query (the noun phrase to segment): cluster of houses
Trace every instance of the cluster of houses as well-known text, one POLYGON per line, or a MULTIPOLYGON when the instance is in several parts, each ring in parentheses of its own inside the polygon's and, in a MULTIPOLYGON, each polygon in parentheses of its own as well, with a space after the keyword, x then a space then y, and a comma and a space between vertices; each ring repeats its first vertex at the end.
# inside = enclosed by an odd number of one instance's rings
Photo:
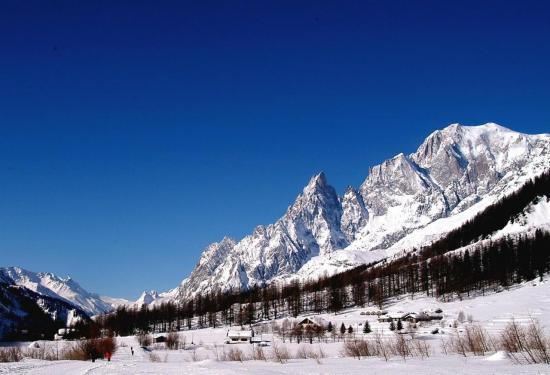
MULTIPOLYGON (((374 315, 378 316, 378 322, 408 322, 414 324, 420 322, 427 322, 444 319, 443 318, 442 310, 438 309, 437 310, 428 312, 427 311, 415 312, 406 312, 389 313, 385 311, 369 311, 361 312, 361 315, 374 315)), ((253 329, 247 330, 229 330, 226 335, 225 343, 230 344, 245 343, 258 344, 263 346, 267 346, 269 341, 256 336, 253 329)), ((304 330, 317 328, 321 326, 325 326, 329 323, 318 317, 314 318, 307 317, 296 323, 297 325, 302 327, 304 330)))
MULTIPOLYGON (((257 336, 252 328, 249 330, 228 330, 226 335, 225 344, 231 344, 244 343, 257 344, 260 346, 268 346, 270 341, 263 337, 263 335, 257 336)), ((325 321, 320 318, 316 318, 315 320, 309 318, 305 318, 296 324, 302 327, 304 330, 309 329, 314 329, 324 325, 326 327, 325 321)))
POLYGON ((398 321, 414 323, 421 322, 426 322, 436 320, 443 320, 442 310, 437 310, 434 312, 422 312, 416 313, 414 312, 389 314, 385 314, 378 317, 379 322, 394 322, 398 321))

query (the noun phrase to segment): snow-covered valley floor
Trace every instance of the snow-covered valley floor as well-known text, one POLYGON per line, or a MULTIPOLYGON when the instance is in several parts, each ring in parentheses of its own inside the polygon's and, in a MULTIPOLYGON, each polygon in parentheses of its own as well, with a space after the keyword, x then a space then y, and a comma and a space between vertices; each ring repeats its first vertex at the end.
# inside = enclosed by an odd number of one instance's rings
POLYGON ((314 360, 290 360, 287 364, 259 361, 231 362, 221 362, 210 359, 194 362, 177 361, 177 355, 170 355, 167 363, 152 363, 141 352, 132 357, 122 351, 115 356, 111 362, 99 361, 95 363, 74 361, 64 361, 48 362, 31 360, 13 364, 3 364, 0 368, 0 373, 5 374, 167 374, 323 374, 363 374, 367 373, 378 374, 480 374, 546 374, 550 373, 549 365, 514 365, 506 359, 493 360, 489 357, 476 357, 440 356, 424 360, 416 359, 400 360, 395 358, 387 362, 377 358, 371 358, 358 360, 349 358, 325 358, 319 364, 314 360))
MULTIPOLYGON (((0 363, 0 374, 241 374, 245 373, 260 374, 426 374, 550 374, 550 365, 517 365, 503 352, 491 352, 484 356, 475 356, 470 354, 466 357, 456 354, 443 355, 441 347, 442 340, 448 339, 454 330, 451 326, 461 312, 466 316, 471 316, 475 324, 483 326, 489 334, 496 336, 512 318, 519 322, 532 318, 537 319, 549 334, 550 325, 550 282, 530 282, 508 290, 479 297, 444 303, 424 296, 407 297, 389 304, 385 310, 390 314, 401 312, 442 309, 444 317, 442 321, 423 323, 417 330, 416 337, 427 341, 432 351, 429 358, 402 358, 395 356, 388 361, 378 357, 363 358, 359 360, 343 356, 343 342, 329 338, 320 344, 315 338, 313 344, 289 342, 288 338, 282 343, 280 338, 266 335, 273 342, 286 347, 294 355, 302 345, 318 352, 321 347, 325 358, 316 359, 291 359, 283 365, 272 360, 247 360, 243 362, 232 362, 219 360, 223 352, 238 347, 247 357, 253 352, 251 344, 224 344, 228 327, 187 331, 179 333, 186 343, 186 349, 166 350, 162 347, 153 348, 151 352, 140 348, 135 337, 117 337, 119 347, 111 362, 99 360, 94 363, 78 361, 49 361, 26 359, 17 363, 0 363), (442 333, 430 334, 437 327, 442 333), (135 355, 131 355, 130 347, 134 347, 135 355)), ((368 320, 373 332, 379 332, 388 338, 395 334, 389 331, 387 323, 379 323, 375 315, 360 315, 366 311, 376 310, 375 306, 359 309, 351 309, 339 314, 323 314, 316 316, 332 323, 337 331, 343 322, 346 327, 353 326, 355 338, 362 338, 362 324, 368 320)), ((46 342, 51 347, 67 343, 46 342)), ((263 350, 269 356, 273 348, 267 347, 263 350)), ((459 330, 469 323, 465 322, 459 325, 459 330)))

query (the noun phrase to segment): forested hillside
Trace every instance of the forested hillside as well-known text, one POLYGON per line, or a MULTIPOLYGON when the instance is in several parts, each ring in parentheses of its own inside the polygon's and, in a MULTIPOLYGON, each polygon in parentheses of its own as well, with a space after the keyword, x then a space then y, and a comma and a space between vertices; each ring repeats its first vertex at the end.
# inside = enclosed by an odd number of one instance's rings
POLYGON ((23 287, 11 284, 7 279, 0 279, 0 339, 8 341, 32 340, 41 339, 52 339, 57 330, 75 322, 80 321, 86 324, 90 318, 81 310, 73 305, 62 300, 47 296, 42 295, 23 287))

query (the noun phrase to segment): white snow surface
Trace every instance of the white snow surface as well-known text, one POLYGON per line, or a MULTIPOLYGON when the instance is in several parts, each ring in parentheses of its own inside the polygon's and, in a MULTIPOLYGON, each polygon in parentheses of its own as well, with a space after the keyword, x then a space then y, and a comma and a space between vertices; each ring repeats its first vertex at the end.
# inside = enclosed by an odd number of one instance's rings
MULTIPOLYGON (((110 362, 99 360, 94 363, 77 361, 59 361, 51 362, 36 360, 25 360, 19 363, 0 364, 0 374, 22 374, 45 375, 63 374, 72 375, 116 374, 125 375, 156 374, 218 374, 225 375, 258 374, 352 374, 362 375, 366 373, 400 375, 418 375, 422 374, 445 375, 467 374, 476 375, 496 374, 503 375, 539 375, 547 373, 547 365, 515 365, 508 359, 500 359, 496 357, 492 360, 482 357, 474 357, 462 358, 458 356, 436 356, 423 360, 416 358, 404 361, 394 358, 387 362, 377 358, 369 358, 358 360, 350 358, 337 358, 333 357, 322 359, 318 365, 313 359, 293 359, 284 364, 266 361, 222 362, 211 359, 203 359, 193 362, 189 353, 175 353, 163 351, 155 351, 162 361, 155 363, 150 361, 147 352, 136 346, 136 355, 130 356, 128 347, 120 349, 110 362)), ((125 338, 126 345, 137 344, 132 338, 125 338)))
POLYGON ((115 309, 120 306, 131 305, 133 302, 129 300, 124 298, 120 298, 105 296, 100 296, 100 299, 115 309))

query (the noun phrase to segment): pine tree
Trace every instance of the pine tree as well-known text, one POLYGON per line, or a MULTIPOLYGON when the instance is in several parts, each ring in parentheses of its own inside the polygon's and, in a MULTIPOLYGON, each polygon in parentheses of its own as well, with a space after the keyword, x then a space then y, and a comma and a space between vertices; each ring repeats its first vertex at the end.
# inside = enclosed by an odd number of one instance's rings
POLYGON ((329 307, 330 310, 335 313, 339 311, 343 308, 343 294, 339 288, 331 288, 330 292, 329 307))
POLYGON ((398 319, 397 326, 398 327, 396 327, 398 331, 401 331, 403 329, 403 325, 402 324, 401 319, 398 319))
POLYGON ((391 320, 389 327, 390 330, 393 331, 396 329, 395 324, 393 320, 391 320))
POLYGON ((353 333, 353 329, 351 325, 348 327, 348 334, 351 336, 353 333))
POLYGON ((346 331, 346 327, 345 327, 344 323, 342 323, 340 329, 340 334, 343 335, 344 335, 346 331))
POLYGON ((371 331, 370 325, 368 321, 365 321, 365 323, 363 329, 363 333, 366 334, 370 333, 371 331))
POLYGON ((332 322, 329 322, 327 329, 327 330, 330 334, 333 330, 333 327, 332 322))

